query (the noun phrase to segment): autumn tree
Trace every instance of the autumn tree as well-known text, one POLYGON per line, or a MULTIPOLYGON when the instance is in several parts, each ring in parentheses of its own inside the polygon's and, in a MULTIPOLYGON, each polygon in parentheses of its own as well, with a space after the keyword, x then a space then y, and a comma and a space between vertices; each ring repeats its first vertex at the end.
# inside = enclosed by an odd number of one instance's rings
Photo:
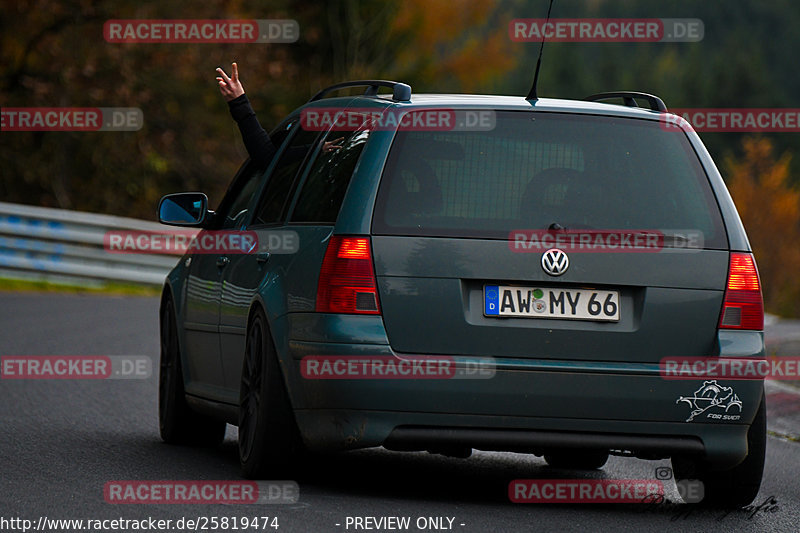
POLYGON ((76 0, 35 0, 27 2, 0 2, 0 107, 137 107, 143 111, 144 126, 137 132, 9 132, 0 134, 0 200, 153 219, 160 195, 183 190, 203 190, 215 206, 246 154, 238 132, 217 89, 214 69, 238 61, 245 87, 264 127, 270 128, 324 86, 349 79, 384 78, 405 80, 417 90, 483 90, 512 66, 504 24, 486 26, 499 10, 492 2, 388 2, 364 0, 298 1, 214 0, 192 4, 130 0, 99 3, 76 0), (300 27, 300 40, 291 44, 228 44, 108 43, 103 36, 103 23, 110 19, 295 19, 300 27))
POLYGON ((726 162, 728 186, 746 228, 758 265, 762 282, 765 306, 768 311, 785 316, 800 316, 800 240, 800 190, 793 186, 790 171, 791 155, 787 152, 777 158, 773 153, 773 144, 766 138, 745 138, 742 144, 743 154, 740 158, 728 158, 726 162))

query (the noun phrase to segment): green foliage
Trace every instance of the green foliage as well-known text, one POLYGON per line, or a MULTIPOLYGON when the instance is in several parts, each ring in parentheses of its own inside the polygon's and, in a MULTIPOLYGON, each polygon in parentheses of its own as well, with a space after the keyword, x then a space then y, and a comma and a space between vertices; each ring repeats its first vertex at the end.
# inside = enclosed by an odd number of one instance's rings
MULTIPOLYGON (((555 0, 551 16, 555 18, 697 18, 703 20, 705 32, 703 40, 695 43, 547 43, 545 47, 539 86, 540 96, 579 98, 598 92, 617 90, 635 90, 653 93, 663 98, 669 108, 798 108, 797 96, 800 92, 800 76, 793 51, 800 48, 800 4, 793 0, 772 0, 765 2, 754 0, 707 0, 694 2, 653 0, 603 0, 580 2, 555 0)), ((529 87, 535 66, 539 43, 517 43, 516 51, 524 58, 508 77, 503 93, 524 94, 529 87)), ((709 133, 701 135, 713 157, 718 160, 733 155, 739 155, 743 134, 729 133, 709 133)), ((545 18, 548 0, 519 0, 513 18, 545 18)), ((800 134, 782 133, 770 136, 777 149, 795 151, 800 145, 800 134)))

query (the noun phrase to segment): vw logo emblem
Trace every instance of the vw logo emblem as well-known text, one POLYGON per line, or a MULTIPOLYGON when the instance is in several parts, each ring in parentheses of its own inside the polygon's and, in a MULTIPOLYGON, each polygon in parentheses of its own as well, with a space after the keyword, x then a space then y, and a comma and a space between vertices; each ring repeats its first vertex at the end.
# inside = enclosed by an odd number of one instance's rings
POLYGON ((569 260, 567 254, 563 251, 554 247, 544 253, 541 260, 541 266, 546 273, 552 276, 560 276, 569 268, 569 260))

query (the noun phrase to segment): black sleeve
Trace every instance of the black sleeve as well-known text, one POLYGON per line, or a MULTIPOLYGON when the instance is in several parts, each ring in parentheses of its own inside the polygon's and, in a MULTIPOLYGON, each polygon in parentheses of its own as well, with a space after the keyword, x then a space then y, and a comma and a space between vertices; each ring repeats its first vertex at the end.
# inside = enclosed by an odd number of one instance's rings
POLYGON ((266 166, 271 160, 277 151, 268 134, 260 124, 252 107, 246 95, 244 94, 228 102, 230 112, 239 127, 244 143, 251 160, 258 166, 266 166))

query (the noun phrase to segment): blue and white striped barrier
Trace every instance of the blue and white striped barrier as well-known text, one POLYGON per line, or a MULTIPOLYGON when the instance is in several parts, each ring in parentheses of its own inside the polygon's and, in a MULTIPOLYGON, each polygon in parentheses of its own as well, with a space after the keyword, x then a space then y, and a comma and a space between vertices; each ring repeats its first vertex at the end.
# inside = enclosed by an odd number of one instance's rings
POLYGON ((177 263, 177 255, 133 253, 109 253, 104 248, 104 237, 108 231, 139 231, 159 234, 167 232, 167 228, 160 224, 136 219, 0 202, 0 278, 42 280, 88 286, 96 286, 108 281, 129 282, 151 285, 162 285, 167 272, 177 263))

